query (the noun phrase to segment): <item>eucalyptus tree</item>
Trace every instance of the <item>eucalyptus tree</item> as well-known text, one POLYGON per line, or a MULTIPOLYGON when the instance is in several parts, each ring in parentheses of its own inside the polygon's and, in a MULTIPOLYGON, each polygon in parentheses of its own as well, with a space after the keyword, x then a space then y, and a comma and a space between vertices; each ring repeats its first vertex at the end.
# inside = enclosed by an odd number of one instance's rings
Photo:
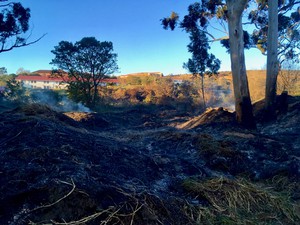
POLYGON ((268 1, 268 26, 267 49, 267 66, 266 83, 265 102, 266 118, 272 118, 275 114, 275 108, 276 93, 277 77, 279 72, 278 53, 278 1, 268 1))
POLYGON ((300 7, 295 7, 300 1, 298 0, 291 0, 287 1, 281 0, 277 1, 257 0, 258 6, 256 10, 252 10, 249 15, 250 20, 256 27, 252 34, 252 39, 254 43, 262 53, 267 55, 267 70, 266 83, 265 100, 266 118, 271 118, 275 116, 275 105, 277 85, 277 78, 280 69, 285 61, 293 62, 295 63, 299 62, 300 48, 300 7))
POLYGON ((68 84, 68 90, 71 97, 77 102, 81 102, 90 107, 94 107, 98 98, 98 89, 103 79, 107 76, 112 74, 118 70, 117 61, 117 54, 113 52, 113 43, 106 41, 102 42, 93 37, 85 37, 73 44, 72 42, 62 41, 51 51, 55 56, 51 63, 52 65, 56 66, 56 70, 54 70, 54 75, 59 76, 68 84), (67 77, 64 72, 68 73, 67 77))
MULTIPOLYGON (((299 30, 300 12, 300 7, 291 13, 300 2, 300 0, 286 0, 270 1, 270 6, 268 0, 201 0, 189 6, 189 12, 179 24, 183 28, 187 31, 193 27, 198 26, 214 41, 220 41, 230 54, 233 83, 237 121, 244 126, 252 128, 255 127, 249 90, 246 72, 244 52, 244 48, 257 47, 262 53, 267 55, 267 48, 269 48, 267 75, 266 102, 266 109, 270 112, 274 111, 278 66, 285 60, 299 62, 300 46, 300 34, 299 30), (223 25, 227 23, 228 29, 228 35, 220 38, 215 38, 212 34, 207 31, 211 20, 216 18, 223 25), (248 15, 248 21, 245 23, 256 26, 251 35, 247 31, 243 30, 242 16, 248 15), (269 24, 273 28, 268 31, 269 24), (276 23, 278 18, 278 26, 276 23)), ((179 18, 176 13, 172 13, 171 17, 162 19, 163 26, 173 29, 178 24, 179 18)))
MULTIPOLYGON (((233 84, 235 100, 236 118, 238 123, 248 128, 254 128, 256 127, 253 114, 246 71, 244 51, 244 34, 242 20, 242 15, 248 3, 248 0, 238 0, 240 1, 232 0, 202 0, 193 4, 188 7, 188 15, 185 16, 182 22, 180 22, 180 26, 188 32, 198 26, 209 36, 214 37, 206 31, 209 25, 209 21, 212 17, 228 23, 229 42, 228 43, 230 50, 229 50, 231 61, 231 67, 233 79, 233 84)), ((178 20, 178 14, 172 13, 171 17, 162 19, 162 23, 164 27, 174 29, 178 20)), ((218 39, 212 38, 216 40, 228 39, 228 37, 218 39)))

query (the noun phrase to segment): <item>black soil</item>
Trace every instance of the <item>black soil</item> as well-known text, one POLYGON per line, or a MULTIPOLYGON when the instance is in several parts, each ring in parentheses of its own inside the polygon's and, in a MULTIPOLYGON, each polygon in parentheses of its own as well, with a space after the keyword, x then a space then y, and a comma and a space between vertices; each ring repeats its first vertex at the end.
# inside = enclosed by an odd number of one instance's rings
MULTIPOLYGON (((256 130, 245 130, 234 123, 234 114, 221 108, 208 110, 202 115, 191 117, 180 114, 174 109, 141 107, 107 113, 63 113, 57 112, 44 105, 32 104, 5 111, 0 114, 0 224, 180 224, 195 224, 185 211, 186 205, 206 205, 206 202, 197 201, 184 190, 182 183, 191 178, 200 180, 218 177, 233 179, 240 177, 253 181, 262 181, 281 176, 299 184, 300 172, 300 99, 289 97, 289 106, 284 112, 278 111, 277 119, 266 123, 261 120, 261 103, 253 105, 258 125, 256 130)), ((291 197, 294 202, 299 202, 300 193, 294 192, 291 197)))

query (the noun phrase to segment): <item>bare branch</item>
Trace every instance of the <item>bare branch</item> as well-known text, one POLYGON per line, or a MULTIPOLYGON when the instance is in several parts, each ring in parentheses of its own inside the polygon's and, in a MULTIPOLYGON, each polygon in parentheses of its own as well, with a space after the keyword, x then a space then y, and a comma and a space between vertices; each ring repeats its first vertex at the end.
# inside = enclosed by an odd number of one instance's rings
POLYGON ((10 51, 15 48, 18 48, 28 46, 36 43, 41 40, 41 39, 47 35, 46 33, 44 34, 39 38, 33 41, 29 42, 25 43, 27 42, 20 44, 18 44, 17 41, 11 46, 9 48, 5 48, 5 42, 2 42, 2 47, 0 51, 0 53, 10 51))
MULTIPOLYGON (((0 7, 6 7, 14 4, 12 3, 8 3, 6 4, 0 5, 0 7)), ((0 2, 7 2, 9 0, 0 0, 0 2)))
POLYGON ((52 207, 53 206, 70 196, 74 191, 76 187, 75 183, 74 183, 73 179, 71 179, 71 183, 66 182, 64 181, 60 181, 61 183, 66 184, 72 186, 72 189, 65 195, 61 198, 54 202, 49 204, 40 206, 35 208, 29 211, 32 212, 40 209, 52 207))
POLYGON ((289 4, 288 4, 284 6, 280 9, 279 8, 279 13, 285 14, 286 13, 295 5, 299 4, 300 2, 300 1, 293 0, 295 1, 289 1, 289 4))

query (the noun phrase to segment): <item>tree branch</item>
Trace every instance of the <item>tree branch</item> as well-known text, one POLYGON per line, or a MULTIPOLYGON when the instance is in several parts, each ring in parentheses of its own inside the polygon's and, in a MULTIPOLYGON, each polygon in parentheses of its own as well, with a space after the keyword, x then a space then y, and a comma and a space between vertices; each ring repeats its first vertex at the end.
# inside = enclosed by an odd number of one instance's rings
POLYGON ((28 46, 36 43, 41 40, 41 39, 47 35, 48 34, 43 34, 41 37, 31 42, 28 42, 27 44, 27 42, 20 44, 17 43, 17 41, 10 47, 9 48, 5 48, 5 42, 2 42, 2 47, 0 51, 0 53, 10 51, 15 48, 18 48, 28 46))
POLYGON ((279 9, 279 12, 282 12, 282 14, 284 14, 288 11, 295 5, 300 3, 300 1, 297 1, 293 0, 295 1, 290 1, 288 5, 287 3, 287 5, 282 7, 282 8, 279 9), (284 10, 286 12, 283 12, 284 10))

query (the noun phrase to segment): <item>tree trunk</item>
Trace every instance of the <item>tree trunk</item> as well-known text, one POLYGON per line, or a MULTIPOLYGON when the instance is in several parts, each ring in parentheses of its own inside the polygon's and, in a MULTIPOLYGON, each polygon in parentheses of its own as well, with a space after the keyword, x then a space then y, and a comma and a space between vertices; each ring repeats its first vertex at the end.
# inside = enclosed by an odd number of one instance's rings
POLYGON ((93 97, 92 106, 95 107, 98 95, 98 86, 96 81, 95 80, 93 85, 94 87, 93 86, 94 90, 93 97))
POLYGON ((227 14, 229 33, 230 52, 231 62, 231 66, 233 81, 233 85, 235 100, 235 106, 237 122, 243 126, 252 129, 256 127, 252 110, 252 107, 249 90, 247 76, 245 63, 244 48, 244 43, 242 23, 242 14, 245 8, 248 1, 246 0, 227 0, 227 14))
POLYGON ((265 107, 266 113, 265 118, 271 119, 275 117, 276 90, 277 81, 277 77, 279 72, 279 68, 277 52, 278 52, 278 1, 269 1, 268 16, 269 16, 268 21, 268 27, 267 50, 267 67, 266 82, 265 103, 265 107))
POLYGON ((201 77, 201 85, 202 97, 205 110, 206 108, 206 102, 205 97, 204 82, 204 74, 200 75, 201 77))

